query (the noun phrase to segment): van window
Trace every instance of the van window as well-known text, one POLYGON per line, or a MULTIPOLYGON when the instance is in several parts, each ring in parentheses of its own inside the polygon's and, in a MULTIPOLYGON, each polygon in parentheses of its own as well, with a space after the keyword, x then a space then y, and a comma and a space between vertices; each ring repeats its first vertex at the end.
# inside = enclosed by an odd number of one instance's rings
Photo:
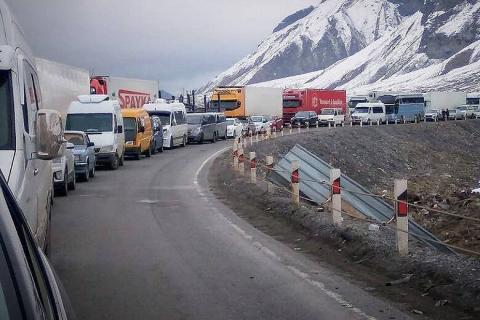
POLYGON ((177 125, 183 124, 187 123, 186 122, 184 115, 182 111, 174 111, 174 115, 176 120, 177 125))
POLYGON ((373 113, 383 113, 383 108, 381 107, 373 107, 373 113))
POLYGON ((13 97, 11 79, 11 73, 8 71, 0 71, 0 150, 10 149, 14 149, 15 141, 14 118, 13 97))
POLYGON ((66 122, 66 130, 73 131, 83 131, 87 133, 104 132, 113 132, 113 119, 112 114, 108 113, 92 113, 90 114, 68 114, 66 122))
POLYGON ((225 122, 226 121, 226 117, 223 115, 219 115, 218 118, 218 122, 221 123, 225 122))

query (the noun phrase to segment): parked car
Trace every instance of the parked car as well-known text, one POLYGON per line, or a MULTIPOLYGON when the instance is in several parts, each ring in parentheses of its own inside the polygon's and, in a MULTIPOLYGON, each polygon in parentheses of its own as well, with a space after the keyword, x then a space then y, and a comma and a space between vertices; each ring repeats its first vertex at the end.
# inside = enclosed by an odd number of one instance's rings
POLYGON ((216 130, 216 126, 217 126, 214 114, 202 113, 193 113, 191 114, 187 114, 188 134, 188 142, 193 142, 202 143, 206 140, 215 143, 217 135, 216 130))
POLYGON ((319 125, 340 125, 345 122, 345 114, 344 114, 342 109, 340 108, 325 108, 323 109, 322 109, 320 114, 318 115, 319 125))
POLYGON ((243 131, 243 124, 238 119, 234 118, 228 118, 226 119, 227 127, 227 137, 230 138, 241 136, 243 131))
POLYGON ((142 107, 147 111, 150 116, 156 115, 160 118, 163 128, 163 146, 169 149, 173 149, 176 146, 184 147, 186 145, 188 137, 188 127, 186 119, 186 108, 184 104, 176 102, 174 103, 166 103, 158 98, 158 102, 146 104, 142 107))
POLYGON ((268 120, 266 116, 253 116, 249 118, 251 123, 254 125, 254 130, 250 130, 253 131, 255 132, 252 134, 260 133, 264 133, 266 132, 268 127, 269 127, 268 120))
POLYGON ((425 120, 428 121, 432 121, 437 122, 435 121, 443 120, 443 116, 441 111, 437 109, 432 109, 426 112, 425 113, 425 120))
POLYGON ((87 181, 95 176, 96 158, 95 154, 94 143, 90 141, 88 135, 81 131, 65 131, 65 139, 70 143, 74 145, 74 149, 72 151, 73 155, 74 155, 75 169, 76 176, 84 181, 87 181))
POLYGON ((153 145, 153 132, 152 123, 149 114, 144 109, 138 108, 132 108, 128 109, 121 109, 124 124, 125 140, 125 156, 133 156, 135 159, 140 160, 142 154, 147 157, 151 157, 153 145))
POLYGON ((119 102, 115 100, 110 100, 108 95, 83 95, 78 97, 78 101, 72 102, 67 112, 66 130, 73 131, 82 131, 88 134, 90 139, 95 145, 96 159, 96 163, 100 165, 108 165, 113 171, 124 165, 125 145, 125 139, 122 115, 119 102))
POLYGON ((386 111, 384 103, 360 103, 355 107, 355 110, 352 114, 352 124, 358 124, 363 123, 361 124, 377 123, 378 120, 381 124, 386 122, 386 111))
POLYGON ((270 116, 269 119, 269 125, 271 129, 271 131, 275 131, 278 132, 283 130, 283 118, 279 116, 270 116))
POLYGON ((474 117, 474 107, 470 105, 463 105, 456 108, 457 112, 457 115, 459 119, 472 118, 474 117))
POLYGON ((457 112, 457 109, 449 109, 448 112, 448 120, 453 120, 462 119, 463 117, 461 113, 462 112, 457 112))
POLYGON ((246 119, 239 120, 242 122, 243 126, 243 134, 248 135, 246 136, 254 135, 257 133, 256 129, 256 125, 252 122, 250 118, 246 119))
POLYGON ((0 270, 2 270, 0 281, 1 294, 0 299, 0 319, 54 319, 65 320, 74 318, 72 310, 66 307, 70 305, 61 285, 56 278, 47 258, 36 242, 31 229, 14 195, 8 186, 2 171, 0 170, 0 224, 0 234, 2 245, 0 251, 0 270))
POLYGON ((316 112, 312 111, 300 111, 295 114, 294 117, 291 118, 290 122, 292 127, 305 127, 316 126, 318 123, 318 116, 316 112))
POLYGON ((155 154, 158 150, 158 152, 162 152, 164 151, 163 140, 163 125, 162 125, 160 117, 153 115, 151 118, 153 130, 153 139, 152 154, 155 154))
POLYGON ((473 106, 473 110, 472 115, 473 118, 478 119, 480 118, 480 108, 477 106, 473 106))
POLYGON ((59 156, 53 159, 52 163, 52 167, 54 186, 54 190, 55 196, 67 196, 69 190, 74 190, 76 187, 76 182, 75 163, 73 153, 74 145, 68 142, 62 146, 59 152, 59 156))
POLYGON ((216 125, 215 134, 216 135, 215 139, 217 140, 221 138, 225 140, 227 139, 227 129, 226 116, 222 113, 209 113, 214 116, 216 125))

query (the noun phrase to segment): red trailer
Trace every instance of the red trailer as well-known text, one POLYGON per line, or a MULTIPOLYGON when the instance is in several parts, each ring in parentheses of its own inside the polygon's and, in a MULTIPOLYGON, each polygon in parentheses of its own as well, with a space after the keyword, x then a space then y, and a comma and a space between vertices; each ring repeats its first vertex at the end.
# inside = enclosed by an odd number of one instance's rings
POLYGON ((283 119, 284 123, 289 123, 291 118, 299 111, 314 111, 318 114, 320 114, 322 109, 327 108, 341 108, 345 114, 347 106, 346 91, 344 90, 334 90, 312 89, 285 89, 283 93, 283 119))

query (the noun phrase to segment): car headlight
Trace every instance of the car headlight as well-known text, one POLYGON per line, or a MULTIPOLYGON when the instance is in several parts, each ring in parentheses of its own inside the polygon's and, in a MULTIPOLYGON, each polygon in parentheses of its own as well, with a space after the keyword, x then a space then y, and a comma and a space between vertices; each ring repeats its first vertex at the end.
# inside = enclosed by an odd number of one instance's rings
POLYGON ((100 148, 100 152, 114 152, 115 150, 114 151, 114 146, 112 145, 106 145, 108 146, 104 146, 100 148))
POLYGON ((196 134, 200 133, 202 130, 202 128, 200 127, 198 127, 196 128, 192 131, 196 134))
POLYGON ((132 141, 128 141, 124 144, 127 146, 133 146, 134 144, 134 142, 132 141))

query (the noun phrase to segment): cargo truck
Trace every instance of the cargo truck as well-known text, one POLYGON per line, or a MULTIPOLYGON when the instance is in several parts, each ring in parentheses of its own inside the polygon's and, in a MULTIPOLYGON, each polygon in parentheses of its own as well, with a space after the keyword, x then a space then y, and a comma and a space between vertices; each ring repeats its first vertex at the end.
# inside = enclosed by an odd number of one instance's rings
POLYGON ((285 89, 283 92, 283 119, 284 123, 289 123, 291 118, 299 111, 314 111, 318 114, 321 114, 321 110, 325 108, 341 109, 344 114, 347 106, 346 91, 342 90, 305 89, 285 89))
POLYGON ((252 116, 280 116, 282 113, 282 88, 261 87, 245 86, 243 87, 217 87, 213 92, 210 103, 210 109, 220 112, 224 112, 227 118, 246 118, 252 116))
POLYGON ((78 96, 83 95, 88 95, 90 91, 90 78, 88 70, 75 67, 40 58, 35 58, 39 80, 42 85, 41 88, 41 92, 43 103, 51 109, 56 110, 61 113, 65 125, 66 114, 69 106, 72 101, 76 101, 78 96))
POLYGON ((444 91, 446 92, 432 92, 424 93, 425 105, 425 110, 429 111, 433 109, 436 110, 441 110, 446 109, 453 110, 457 107, 466 104, 466 100, 467 96, 465 92, 456 92, 452 91, 450 92, 444 91))
POLYGON ((121 108, 141 108, 145 104, 156 101, 158 97, 159 87, 157 81, 136 79, 105 76, 92 76, 90 79, 90 94, 101 94, 108 95, 112 99, 119 101, 121 108))

